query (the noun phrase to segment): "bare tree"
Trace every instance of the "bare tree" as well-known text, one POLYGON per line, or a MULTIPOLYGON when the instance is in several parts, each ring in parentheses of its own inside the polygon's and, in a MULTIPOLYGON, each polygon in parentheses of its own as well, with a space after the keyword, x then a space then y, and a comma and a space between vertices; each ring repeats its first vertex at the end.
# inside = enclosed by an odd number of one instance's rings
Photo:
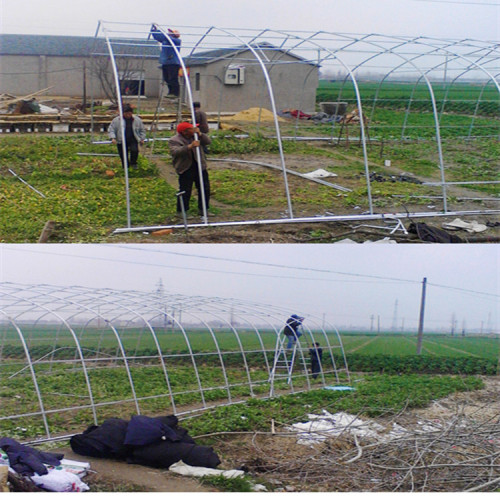
MULTIPOLYGON (((116 87, 111 62, 108 57, 98 56, 92 58, 90 72, 99 82, 105 95, 113 104, 117 104, 116 87)), ((120 79, 120 91, 121 95, 125 95, 127 88, 127 81, 136 80, 136 76, 142 69, 139 62, 127 57, 116 57, 115 60, 120 79)))

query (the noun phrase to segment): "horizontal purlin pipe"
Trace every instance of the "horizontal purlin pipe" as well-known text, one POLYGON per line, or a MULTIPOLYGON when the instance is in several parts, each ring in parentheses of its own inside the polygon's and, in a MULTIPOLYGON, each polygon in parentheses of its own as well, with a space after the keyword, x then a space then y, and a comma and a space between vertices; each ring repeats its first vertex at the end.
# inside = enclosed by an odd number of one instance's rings
MULTIPOLYGON (((438 212, 379 214, 340 216, 331 216, 309 217, 289 219, 277 219, 263 220, 241 221, 223 222, 203 224, 188 224, 188 228, 215 227, 242 226, 276 224, 336 222, 374 220, 390 220, 408 218, 419 218, 449 216, 500 214, 500 210, 488 210, 484 211, 471 211, 449 212, 444 213, 438 212)), ((184 229, 184 225, 165 225, 163 226, 147 226, 132 228, 118 228, 114 230, 112 234, 119 234, 129 232, 147 232, 165 229, 175 228, 184 229)))

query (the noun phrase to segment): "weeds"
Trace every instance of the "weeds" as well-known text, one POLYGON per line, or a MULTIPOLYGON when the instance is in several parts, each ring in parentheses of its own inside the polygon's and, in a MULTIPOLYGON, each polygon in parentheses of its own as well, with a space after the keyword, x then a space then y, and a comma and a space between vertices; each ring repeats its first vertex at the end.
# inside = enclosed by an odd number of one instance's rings
POLYGON ((205 476, 200 479, 201 484, 210 485, 216 488, 220 491, 225 492, 249 492, 253 491, 253 485, 248 478, 244 477, 227 478, 223 476, 205 476))

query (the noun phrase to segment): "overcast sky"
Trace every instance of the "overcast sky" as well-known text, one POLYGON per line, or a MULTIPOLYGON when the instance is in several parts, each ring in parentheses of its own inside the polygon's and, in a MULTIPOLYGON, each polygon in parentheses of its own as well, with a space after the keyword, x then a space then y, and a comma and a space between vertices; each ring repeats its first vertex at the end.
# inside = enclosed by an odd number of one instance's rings
POLYGON ((260 0, 243 1, 237 0, 191 0, 187 2, 148 0, 0 0, 0 28, 2 33, 73 35, 94 36, 99 20, 114 22, 149 23, 154 21, 166 26, 213 26, 221 28, 240 28, 297 30, 388 34, 392 35, 427 36, 442 38, 470 38, 482 40, 500 40, 500 0, 260 0))
POLYGON ((451 316, 455 315, 457 329, 478 330, 491 327, 497 330, 500 292, 500 267, 498 245, 354 245, 252 245, 248 244, 184 245, 5 245, 0 245, 0 281, 27 284, 73 285, 129 290, 154 291, 161 279, 166 292, 181 294, 241 299, 286 308, 290 311, 316 315, 337 326, 348 325, 371 326, 371 317, 380 318, 382 329, 391 329, 396 315, 398 326, 417 327, 423 277, 428 279, 426 314, 426 329, 451 328, 451 316))

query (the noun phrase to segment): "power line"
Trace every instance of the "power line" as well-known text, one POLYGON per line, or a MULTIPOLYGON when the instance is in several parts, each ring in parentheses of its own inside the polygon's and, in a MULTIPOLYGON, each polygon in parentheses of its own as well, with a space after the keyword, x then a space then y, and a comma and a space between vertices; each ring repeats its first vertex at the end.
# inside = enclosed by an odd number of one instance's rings
MULTIPOLYGON (((91 256, 71 255, 66 254, 62 255, 56 252, 41 252, 33 250, 16 248, 16 252, 20 251, 32 253, 50 255, 61 257, 76 258, 94 261, 98 261, 154 267, 205 272, 209 272, 219 274, 225 274, 257 277, 287 279, 294 279, 304 281, 321 281, 341 283, 373 283, 373 281, 354 281, 334 279, 306 277, 301 277, 290 275, 283 275, 261 274, 253 272, 234 271, 218 270, 206 268, 197 268, 190 265, 189 267, 178 265, 163 264, 122 259, 111 258, 91 256)), ((192 257, 191 255, 181 254, 185 257, 192 257)), ((259 265, 267 265, 260 263, 255 263, 259 265)), ((113 245, 114 247, 119 245, 113 245)))
POLYGON ((432 283, 433 284, 429 283, 427 284, 435 287, 440 288, 450 289, 458 291, 463 292, 479 295, 484 295, 492 297, 500 298, 500 295, 492 293, 484 292, 456 287, 449 286, 445 285, 441 285, 432 283))
POLYGON ((182 252, 178 252, 161 250, 155 250, 117 245, 116 246, 129 250, 153 252, 182 256, 184 257, 188 256, 194 258, 206 259, 220 261, 255 265, 285 269, 289 269, 313 272, 336 274, 354 277, 359 277, 377 279, 415 284, 421 282, 416 280, 410 280, 399 278, 386 277, 382 276, 365 274, 336 271, 326 269, 322 269, 298 266, 293 266, 281 264, 266 263, 242 259, 236 259, 224 257, 218 257, 202 255, 188 254, 182 252))

